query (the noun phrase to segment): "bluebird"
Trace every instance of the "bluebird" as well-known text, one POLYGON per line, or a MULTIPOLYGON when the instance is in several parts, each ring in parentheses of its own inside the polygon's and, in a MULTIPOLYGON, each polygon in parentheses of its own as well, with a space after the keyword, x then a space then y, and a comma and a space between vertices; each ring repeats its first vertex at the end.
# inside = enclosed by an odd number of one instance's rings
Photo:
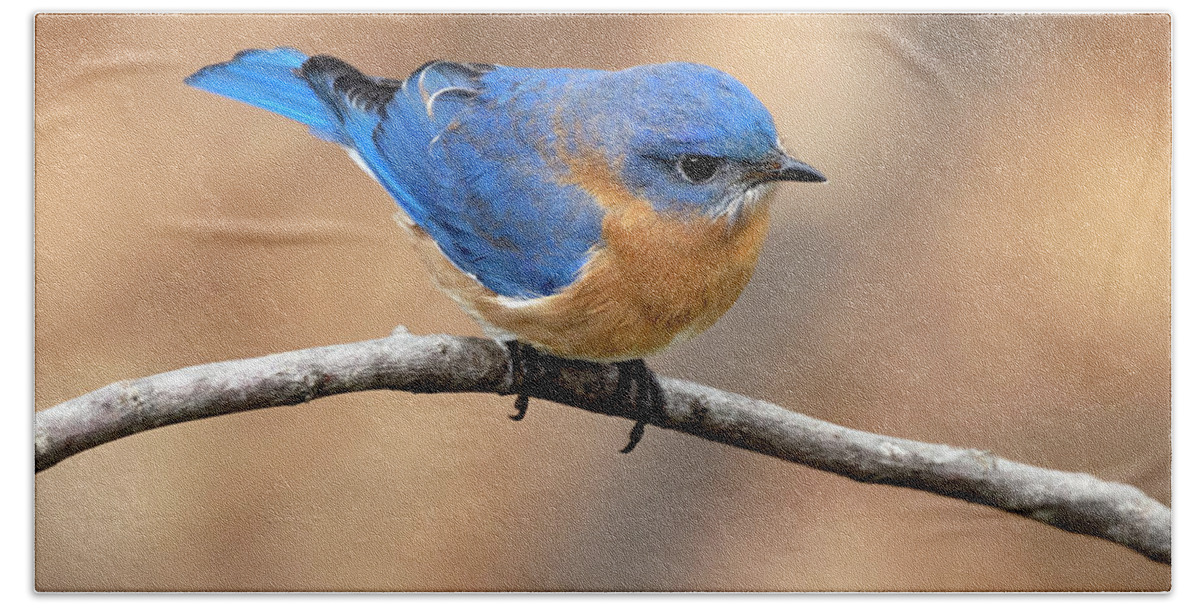
MULTIPOLYGON (((639 379, 639 393, 653 379, 642 358, 707 329, 733 305, 754 271, 768 228, 767 193, 779 181, 824 182, 822 173, 784 153, 769 111, 742 83, 715 68, 691 63, 644 65, 617 71, 582 69, 536 69, 447 61, 428 62, 403 80, 369 76, 337 58, 278 48, 241 51, 230 61, 205 67, 186 79, 186 84, 280 114, 308 126, 313 135, 339 145, 399 203, 401 216, 436 284, 481 325, 487 335, 507 345, 514 357, 545 353, 562 358, 615 363, 639 379)), ((514 420, 523 416, 529 397, 521 395, 514 420)), ((643 424, 637 424, 626 452, 640 439, 643 424)))

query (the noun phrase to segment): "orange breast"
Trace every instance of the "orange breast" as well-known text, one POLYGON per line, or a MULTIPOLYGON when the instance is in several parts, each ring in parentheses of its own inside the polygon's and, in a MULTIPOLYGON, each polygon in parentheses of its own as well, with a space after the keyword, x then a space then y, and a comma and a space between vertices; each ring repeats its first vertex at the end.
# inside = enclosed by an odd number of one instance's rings
POLYGON ((571 165, 573 180, 591 194, 606 212, 602 225, 602 242, 580 274, 580 278, 561 293, 520 303, 499 296, 453 265, 418 227, 407 226, 416 236, 417 247, 432 272, 435 282, 491 333, 511 335, 558 356, 599 361, 618 361, 644 357, 710 327, 732 306, 753 274, 769 225, 767 202, 761 199, 731 227, 724 218, 674 217, 654 212, 648 202, 638 199, 621 187, 606 164, 575 161, 571 165))
POLYGON ((689 337, 709 327, 731 307, 752 275, 766 230, 766 213, 764 209, 737 231, 728 234, 723 225, 706 220, 689 223, 671 223, 639 212, 605 221, 604 234, 607 243, 586 266, 580 280, 561 293, 519 310, 481 310, 488 320, 559 356, 597 360, 618 360, 639 358, 663 349, 677 339, 689 337))
POLYGON ((766 201, 760 201, 732 227, 726 220, 697 217, 680 218, 654 212, 649 203, 630 196, 603 164, 573 163, 572 176, 607 210, 602 227, 602 244, 580 274, 580 279, 562 292, 515 308, 496 301, 478 301, 476 308, 482 319, 550 352, 564 357, 606 361, 640 358, 708 328, 730 308, 752 276, 769 225, 766 201))

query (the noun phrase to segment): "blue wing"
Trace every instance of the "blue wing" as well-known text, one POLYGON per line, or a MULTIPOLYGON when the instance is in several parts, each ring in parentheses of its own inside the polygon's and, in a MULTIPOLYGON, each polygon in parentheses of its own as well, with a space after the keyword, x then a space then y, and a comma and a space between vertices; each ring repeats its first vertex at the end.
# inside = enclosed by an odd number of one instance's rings
POLYGON ((315 135, 351 148, 417 225, 435 240, 445 255, 458 267, 498 294, 521 299, 554 294, 573 282, 600 238, 601 211, 582 190, 561 180, 563 171, 544 152, 552 136, 549 123, 520 101, 530 82, 565 77, 566 71, 533 70, 439 61, 424 65, 403 81, 368 76, 342 61, 325 55, 308 58, 293 49, 244 51, 229 62, 204 68, 186 80, 187 84, 276 112, 308 125, 315 135))

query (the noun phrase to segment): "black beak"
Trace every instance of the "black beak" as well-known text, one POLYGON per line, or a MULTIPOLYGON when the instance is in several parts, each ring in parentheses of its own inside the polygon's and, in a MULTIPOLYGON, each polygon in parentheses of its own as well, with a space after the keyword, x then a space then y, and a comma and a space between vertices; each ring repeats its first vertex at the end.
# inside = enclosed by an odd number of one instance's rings
POLYGON ((774 181, 823 182, 827 181, 826 177, 819 171, 807 164, 780 153, 777 158, 773 159, 758 169, 750 173, 755 184, 774 181))

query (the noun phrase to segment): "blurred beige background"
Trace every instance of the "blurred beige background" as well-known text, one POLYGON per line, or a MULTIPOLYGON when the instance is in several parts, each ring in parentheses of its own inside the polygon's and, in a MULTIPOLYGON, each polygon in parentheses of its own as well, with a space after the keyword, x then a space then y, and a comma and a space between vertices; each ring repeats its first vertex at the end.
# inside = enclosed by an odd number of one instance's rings
MULTIPOLYGON (((430 284, 391 218, 394 203, 339 150, 279 116, 186 87, 182 78, 243 48, 285 46, 340 56, 369 73, 402 77, 432 57, 533 66, 620 67, 674 59, 711 64, 740 78, 773 112, 786 147, 830 176, 826 186, 783 185, 774 201, 774 225, 759 271, 738 304, 708 333, 650 361, 656 371, 775 401, 784 407, 873 432, 985 449, 1005 458, 1131 483, 1170 505, 1170 463, 1170 22, 1167 16, 719 16, 43 16, 36 19, 36 408, 44 408, 115 381, 194 364, 379 337, 401 323, 418 333, 480 334, 477 328, 430 284)), ((652 427, 634 454, 621 456, 630 423, 538 401, 520 424, 509 421, 511 397, 370 393, 156 429, 77 455, 36 477, 36 587, 50 590, 1164 590, 1171 570, 1111 543, 1071 534, 990 509, 908 490, 871 486, 652 427)))

